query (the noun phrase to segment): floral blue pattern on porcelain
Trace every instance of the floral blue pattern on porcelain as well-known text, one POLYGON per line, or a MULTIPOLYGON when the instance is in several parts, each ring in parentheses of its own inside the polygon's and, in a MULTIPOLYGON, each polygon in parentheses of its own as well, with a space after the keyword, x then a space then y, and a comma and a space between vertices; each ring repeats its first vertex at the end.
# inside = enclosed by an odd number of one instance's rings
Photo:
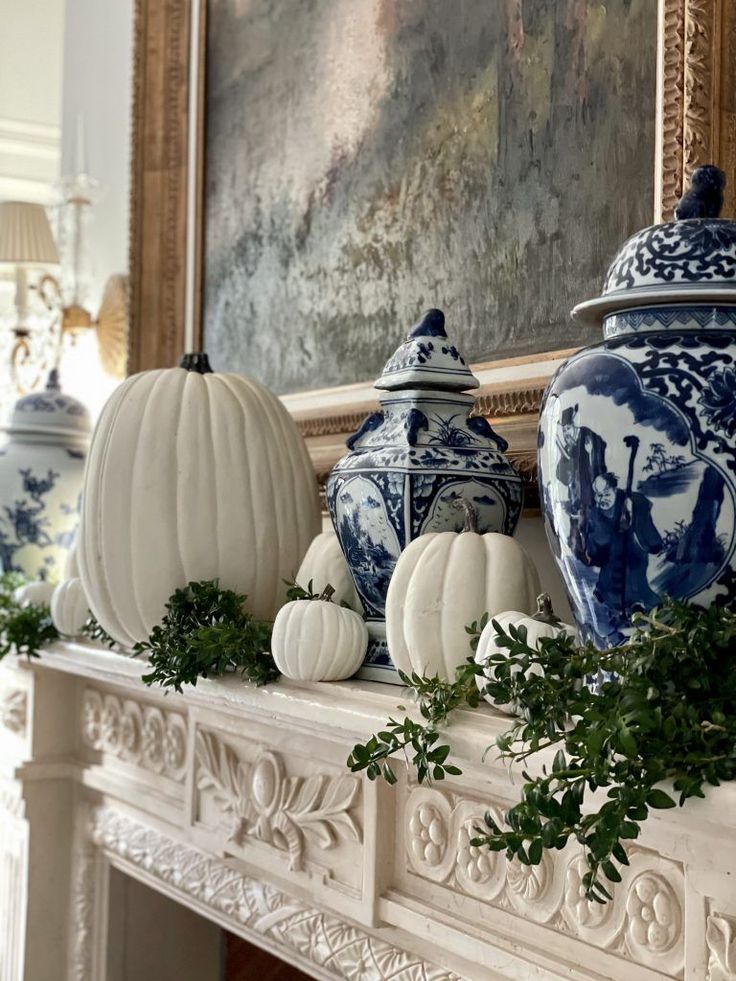
POLYGON ((397 681, 386 644, 384 618, 386 592, 398 557, 409 542, 425 532, 461 530, 463 521, 455 502, 462 497, 477 506, 480 530, 513 533, 522 507, 522 481, 504 455, 506 445, 484 418, 469 416, 475 399, 464 391, 479 385, 454 345, 447 340, 441 311, 429 311, 388 363, 376 387, 383 389, 380 411, 371 414, 347 443, 350 452, 334 467, 327 484, 327 498, 333 522, 366 613, 371 640, 362 676, 397 681))
POLYGON ((67 553, 74 541, 79 520, 83 475, 91 428, 88 411, 82 404, 59 391, 57 374, 52 371, 45 391, 24 396, 16 402, 7 431, 8 440, 0 452, 0 568, 4 571, 19 571, 31 578, 57 579, 61 574, 67 553))

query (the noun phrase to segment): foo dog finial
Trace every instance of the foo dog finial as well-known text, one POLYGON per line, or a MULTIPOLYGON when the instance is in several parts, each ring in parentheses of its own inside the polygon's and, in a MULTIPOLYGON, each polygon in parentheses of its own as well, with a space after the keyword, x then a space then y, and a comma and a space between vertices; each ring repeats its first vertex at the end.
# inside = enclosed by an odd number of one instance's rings
POLYGON ((677 220, 700 218, 717 218, 720 214, 724 197, 723 193, 726 183, 726 175, 721 169, 714 165, 709 164, 696 168, 691 177, 690 186, 682 196, 675 208, 675 216, 677 220))

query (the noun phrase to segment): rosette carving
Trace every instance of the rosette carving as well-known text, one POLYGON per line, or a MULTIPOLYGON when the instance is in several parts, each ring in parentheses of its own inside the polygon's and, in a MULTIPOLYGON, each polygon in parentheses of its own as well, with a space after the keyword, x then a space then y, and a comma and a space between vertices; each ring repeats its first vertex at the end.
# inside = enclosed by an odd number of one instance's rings
POLYGON ((261 751, 253 762, 241 759, 234 748, 210 732, 199 730, 196 737, 197 789, 212 794, 219 808, 232 821, 230 839, 240 847, 249 838, 256 839, 288 853, 290 870, 303 869, 305 850, 308 842, 326 850, 335 847, 343 840, 362 841, 361 829, 353 812, 359 800, 360 782, 354 777, 317 774, 306 777, 288 775, 282 757, 270 751, 261 751))
POLYGON ((502 807, 471 800, 427 787, 413 787, 405 805, 405 846, 408 868, 415 875, 492 906, 500 907, 527 920, 566 932, 586 943, 622 956, 663 973, 676 975, 681 971, 684 959, 683 926, 684 879, 679 865, 640 849, 630 851, 630 866, 622 869, 622 882, 612 887, 614 900, 604 905, 588 901, 582 881, 587 867, 580 850, 571 844, 561 852, 545 851, 540 864, 531 867, 516 860, 508 862, 503 854, 469 844, 484 825, 484 814, 488 811, 498 824, 504 824, 502 807))
POLYGON ((103 694, 93 689, 84 691, 81 714, 81 730, 82 742, 91 749, 109 754, 128 763, 180 782, 184 780, 186 765, 186 720, 180 713, 165 712, 154 706, 141 704, 131 699, 124 700, 113 694, 103 694))

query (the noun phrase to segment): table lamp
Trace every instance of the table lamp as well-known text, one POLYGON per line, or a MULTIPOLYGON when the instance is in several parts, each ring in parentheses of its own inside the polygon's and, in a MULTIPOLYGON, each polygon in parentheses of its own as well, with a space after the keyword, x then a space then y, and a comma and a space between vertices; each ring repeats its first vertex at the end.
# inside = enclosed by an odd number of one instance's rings
POLYGON ((27 336, 28 291, 26 269, 28 265, 42 266, 59 263, 59 256, 45 209, 41 204, 23 202, 5 201, 0 203, 0 263, 11 263, 15 265, 15 291, 16 323, 13 329, 17 336, 27 336))

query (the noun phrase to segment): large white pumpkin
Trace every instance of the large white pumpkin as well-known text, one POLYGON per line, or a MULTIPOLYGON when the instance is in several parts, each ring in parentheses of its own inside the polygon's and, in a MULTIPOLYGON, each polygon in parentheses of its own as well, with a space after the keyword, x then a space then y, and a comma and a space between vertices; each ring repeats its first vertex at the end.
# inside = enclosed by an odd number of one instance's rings
POLYGON ((318 534, 310 545, 296 576, 296 583, 306 590, 311 581, 315 593, 321 593, 328 584, 335 590, 331 600, 339 605, 343 603, 359 613, 363 610, 341 547, 335 531, 329 530, 318 534))
POLYGON ((52 621, 58 632, 66 636, 73 637, 80 635, 84 626, 90 615, 87 599, 80 578, 72 578, 60 584, 56 587, 52 595, 50 604, 52 621))
POLYGON ((247 609, 259 619, 272 619, 286 595, 283 580, 293 574, 321 523, 316 482, 306 447, 290 415, 276 396, 255 381, 239 375, 212 373, 204 355, 187 355, 179 368, 143 372, 128 378, 109 398, 95 429, 86 472, 78 553, 81 578, 92 611, 103 628, 124 647, 146 639, 162 618, 169 595, 191 581, 219 579, 221 586, 247 594, 247 609))
POLYGON ((334 681, 349 678, 360 668, 367 650, 368 632, 362 616, 351 610, 323 600, 299 600, 285 604, 277 614, 272 633, 271 648, 276 666, 289 679, 305 681, 334 681))
MULTIPOLYGON (((515 611, 510 611, 497 615, 493 619, 504 632, 508 633, 509 628, 523 626, 526 630, 528 644, 535 649, 542 638, 559 636, 565 634, 575 636, 575 628, 561 621, 553 612, 549 594, 543 593, 537 599, 537 611, 533 616, 515 611)), ((499 653, 508 654, 508 649, 498 645, 496 638, 499 632, 490 620, 484 628, 479 639, 475 657, 476 663, 485 666, 488 658, 499 653)), ((517 706, 513 703, 497 704, 489 695, 484 695, 484 699, 504 714, 516 714, 517 706)), ((492 670, 488 667, 484 675, 476 675, 476 682, 481 693, 489 680, 493 678, 492 670)), ((542 675, 544 669, 538 664, 533 662, 528 669, 528 674, 542 675)), ((514 674, 518 672, 518 668, 512 669, 514 674)))
POLYGON ((456 668, 466 661, 471 652, 465 626, 477 620, 486 612, 493 616, 510 609, 533 611, 540 588, 538 573, 528 554, 514 538, 497 533, 479 534, 470 528, 460 533, 446 532, 424 534, 411 542, 399 557, 387 592, 386 613, 387 644, 392 661, 401 671, 454 680, 456 668))

